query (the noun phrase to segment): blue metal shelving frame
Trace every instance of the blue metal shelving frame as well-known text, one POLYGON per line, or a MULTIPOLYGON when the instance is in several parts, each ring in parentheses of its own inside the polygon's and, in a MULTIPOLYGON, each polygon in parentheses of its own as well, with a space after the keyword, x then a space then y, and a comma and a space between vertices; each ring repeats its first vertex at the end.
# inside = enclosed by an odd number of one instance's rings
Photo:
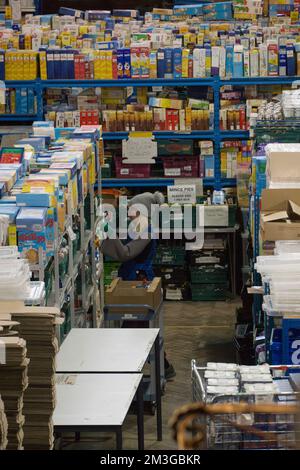
MULTIPOLYGON (((179 132, 154 132, 155 136, 161 139, 211 139, 214 141, 215 153, 215 176, 213 179, 209 178, 204 179, 204 185, 210 184, 216 189, 237 184, 235 179, 225 179, 221 178, 220 164, 220 149, 222 140, 249 139, 249 132, 244 130, 238 131, 222 131, 220 128, 220 91, 221 87, 227 85, 236 86, 259 85, 290 84, 297 81, 300 83, 300 77, 280 76, 276 77, 243 77, 239 78, 223 79, 219 77, 197 78, 163 79, 135 79, 113 80, 43 80, 39 79, 32 81, 25 80, 21 81, 6 81, 6 86, 12 88, 33 88, 37 97, 37 111, 36 116, 8 115, 4 115, 0 116, 0 122, 9 121, 23 121, 44 120, 43 99, 43 93, 46 88, 80 88, 113 87, 143 87, 147 86, 182 87, 211 87, 213 91, 214 101, 214 129, 205 131, 179 132)), ((174 181, 167 178, 149 178, 151 179, 138 180, 136 186, 160 186, 167 186, 169 181, 174 181)), ((106 140, 115 140, 127 138, 128 132, 104 132, 102 137, 106 140)), ((114 179, 115 184, 130 185, 132 180, 122 179, 114 179)), ((106 187, 111 187, 112 178, 103 182, 106 187)), ((37 9, 40 9, 40 2, 36 0, 37 9)))

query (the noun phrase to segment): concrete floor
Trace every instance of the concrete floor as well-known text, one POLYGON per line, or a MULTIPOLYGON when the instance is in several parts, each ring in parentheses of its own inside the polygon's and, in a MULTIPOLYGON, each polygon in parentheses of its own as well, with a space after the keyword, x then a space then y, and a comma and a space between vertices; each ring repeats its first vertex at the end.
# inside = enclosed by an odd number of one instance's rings
MULTIPOLYGON (((156 417, 145 415, 145 449, 160 450, 169 450, 176 449, 176 444, 172 438, 168 422, 175 409, 189 402, 191 398, 191 360, 196 359, 199 364, 204 364, 208 361, 230 362, 235 361, 233 342, 235 318, 235 310, 239 304, 234 301, 229 302, 166 302, 164 306, 165 346, 170 361, 175 367, 177 374, 173 381, 168 382, 162 404, 163 410, 163 442, 156 442, 156 417)), ((86 435, 82 434, 80 442, 73 443, 73 436, 68 437, 63 449, 78 449, 109 450, 115 448, 115 440, 109 435, 86 435)), ((124 427, 123 444, 124 449, 137 449, 136 416, 128 416, 124 427)))

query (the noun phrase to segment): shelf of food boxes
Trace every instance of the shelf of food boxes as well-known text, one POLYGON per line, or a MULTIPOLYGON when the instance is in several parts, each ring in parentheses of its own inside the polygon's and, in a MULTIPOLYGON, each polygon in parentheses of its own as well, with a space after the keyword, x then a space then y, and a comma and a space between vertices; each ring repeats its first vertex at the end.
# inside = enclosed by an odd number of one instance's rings
POLYGON ((26 302, 37 296, 43 285, 44 302, 49 305, 56 305, 65 313, 66 321, 63 326, 62 334, 66 334, 70 327, 78 325, 84 317, 84 324, 99 324, 100 301, 98 297, 101 274, 96 258, 100 261, 100 256, 95 247, 95 226, 96 222, 94 186, 96 181, 101 188, 99 151, 101 132, 101 127, 92 127, 74 128, 68 137, 49 123, 35 122, 32 129, 33 133, 31 137, 17 141, 14 148, 1 147, 0 172, 1 187, 0 216, 8 221, 6 235, 2 241, 2 245, 17 245, 21 257, 28 260, 30 270, 38 283, 33 285, 26 302))

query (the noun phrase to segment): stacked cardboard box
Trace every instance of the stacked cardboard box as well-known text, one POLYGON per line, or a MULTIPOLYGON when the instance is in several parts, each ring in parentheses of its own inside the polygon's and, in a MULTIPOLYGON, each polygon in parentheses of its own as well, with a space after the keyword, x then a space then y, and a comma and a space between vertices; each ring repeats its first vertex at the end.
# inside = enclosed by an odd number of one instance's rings
MULTIPOLYGON (((28 385, 28 365, 29 361, 26 355, 27 352, 25 340, 21 338, 12 336, 12 337, 5 336, 1 338, 1 348, 2 346, 1 356, 5 355, 0 362, 0 390, 2 399, 4 403, 5 411, 7 419, 8 429, 7 437, 8 441, 7 449, 12 450, 23 450, 23 440, 24 434, 23 429, 25 418, 23 414, 23 395, 28 385)), ((1 402, 0 404, 0 431, 2 422, 5 427, 5 420, 1 419, 1 402)), ((1 447, 1 435, 0 437, 0 449, 1 447)))
POLYGON ((56 325, 60 323, 58 318, 60 311, 55 308, 30 307, 16 310, 12 314, 13 319, 21 323, 18 327, 19 333, 27 341, 28 354, 30 358, 30 363, 28 372, 30 385, 26 391, 24 398, 24 412, 26 416, 26 422, 24 428, 24 446, 26 450, 35 449, 44 450, 53 448, 53 429, 52 416, 55 405, 55 356, 58 350, 58 345, 56 337, 56 325))
POLYGON ((7 445, 7 432, 8 428, 6 415, 5 413, 4 404, 0 395, 0 450, 5 450, 7 445))

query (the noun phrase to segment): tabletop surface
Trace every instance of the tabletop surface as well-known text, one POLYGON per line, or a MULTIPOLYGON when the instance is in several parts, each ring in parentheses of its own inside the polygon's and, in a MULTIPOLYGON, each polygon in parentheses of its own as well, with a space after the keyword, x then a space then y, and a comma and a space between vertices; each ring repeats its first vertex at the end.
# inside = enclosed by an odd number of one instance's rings
POLYGON ((69 372, 80 373, 85 372, 102 373, 107 372, 116 373, 135 372, 133 373, 141 372, 148 358, 150 352, 159 333, 159 329, 140 328, 116 329, 105 328, 95 329, 77 329, 73 328, 70 332, 62 344, 59 352, 57 358, 56 372, 69 372))
POLYGON ((123 424, 140 382, 143 374, 56 374, 56 386, 57 402, 53 417, 54 426, 95 426, 120 426, 123 424))

